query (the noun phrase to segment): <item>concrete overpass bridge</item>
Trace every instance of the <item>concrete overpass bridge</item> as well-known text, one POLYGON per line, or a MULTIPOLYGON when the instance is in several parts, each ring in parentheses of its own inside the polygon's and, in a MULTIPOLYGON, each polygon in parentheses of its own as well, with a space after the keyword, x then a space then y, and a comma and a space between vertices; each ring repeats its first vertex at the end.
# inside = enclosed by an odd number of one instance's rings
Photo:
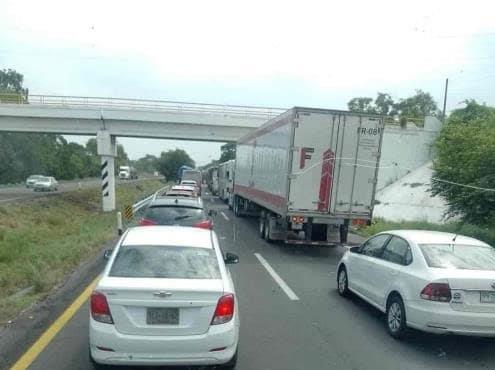
POLYGON ((115 194, 114 171, 114 159, 116 155, 115 137, 156 138, 223 142, 234 141, 285 110, 280 108, 192 103, 171 101, 91 97, 45 95, 30 95, 27 102, 22 95, 0 95, 0 132, 27 132, 78 135, 97 135, 98 153, 102 159, 102 183, 103 211, 111 211, 115 209, 115 194))

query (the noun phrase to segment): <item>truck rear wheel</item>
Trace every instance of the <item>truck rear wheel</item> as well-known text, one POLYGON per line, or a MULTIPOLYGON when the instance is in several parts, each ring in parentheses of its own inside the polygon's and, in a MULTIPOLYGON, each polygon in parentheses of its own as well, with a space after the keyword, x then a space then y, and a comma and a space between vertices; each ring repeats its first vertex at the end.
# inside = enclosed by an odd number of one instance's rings
POLYGON ((259 234, 261 238, 264 238, 265 228, 265 217, 264 213, 261 213, 259 219, 259 234))
POLYGON ((347 243, 348 239, 348 223, 343 223, 345 224, 340 225, 339 229, 340 235, 340 242, 343 243, 347 243))
POLYGON ((239 197, 235 196, 234 198, 233 205, 234 210, 234 214, 236 217, 240 217, 240 202, 239 197))
POLYGON ((264 219, 264 229, 263 238, 269 243, 271 243, 273 241, 270 236, 271 231, 270 220, 270 216, 266 216, 264 219))

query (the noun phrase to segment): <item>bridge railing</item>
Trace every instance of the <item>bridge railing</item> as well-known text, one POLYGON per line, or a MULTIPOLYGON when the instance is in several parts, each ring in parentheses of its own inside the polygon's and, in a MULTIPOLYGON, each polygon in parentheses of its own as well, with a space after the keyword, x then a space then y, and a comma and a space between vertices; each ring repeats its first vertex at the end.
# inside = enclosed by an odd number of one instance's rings
POLYGON ((31 95, 26 99, 18 94, 0 94, 0 103, 15 104, 47 105, 54 106, 89 107, 140 110, 163 111, 182 113, 217 114, 229 116, 241 116, 250 117, 271 118, 284 112, 286 109, 282 108, 260 107, 251 106, 233 105, 210 104, 204 103, 193 103, 177 101, 150 100, 140 99, 113 98, 103 97, 62 96, 54 95, 31 95))

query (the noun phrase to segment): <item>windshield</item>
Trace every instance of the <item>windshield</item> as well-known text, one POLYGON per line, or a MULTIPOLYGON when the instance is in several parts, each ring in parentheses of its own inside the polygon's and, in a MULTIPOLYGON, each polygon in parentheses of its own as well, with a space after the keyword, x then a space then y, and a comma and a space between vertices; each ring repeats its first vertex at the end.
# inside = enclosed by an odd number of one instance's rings
POLYGON ((478 270, 490 270, 495 271, 495 248, 488 246, 458 245, 459 244, 421 244, 420 248, 424 256, 429 267, 436 268, 478 270))
POLYGON ((50 178, 48 177, 40 177, 36 180, 39 182, 46 183, 46 182, 50 182, 50 178))
POLYGON ((152 206, 147 209, 144 215, 146 219, 154 222, 160 225, 175 225, 192 226, 197 223, 203 221, 207 218, 204 211, 201 209, 189 207, 167 206, 152 206))
POLYGON ((221 277, 214 249, 186 247, 158 246, 127 246, 123 245, 120 249, 115 259, 108 276, 119 277, 144 278, 194 279, 218 279, 221 277))

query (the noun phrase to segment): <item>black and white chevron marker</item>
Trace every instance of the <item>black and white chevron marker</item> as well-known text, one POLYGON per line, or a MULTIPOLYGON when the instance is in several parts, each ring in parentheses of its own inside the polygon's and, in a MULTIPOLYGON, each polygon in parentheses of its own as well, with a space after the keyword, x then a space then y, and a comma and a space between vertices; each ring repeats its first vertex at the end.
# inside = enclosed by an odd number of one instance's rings
POLYGON ((108 160, 104 160, 101 166, 101 170, 102 188, 102 193, 103 197, 107 197, 109 196, 109 192, 108 188, 109 184, 108 169, 108 160))

